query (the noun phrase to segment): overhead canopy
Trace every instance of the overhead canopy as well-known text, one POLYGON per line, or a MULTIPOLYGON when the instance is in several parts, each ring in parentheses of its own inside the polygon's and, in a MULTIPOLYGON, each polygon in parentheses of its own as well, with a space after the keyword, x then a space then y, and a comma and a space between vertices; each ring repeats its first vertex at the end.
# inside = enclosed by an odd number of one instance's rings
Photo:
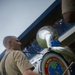
POLYGON ((40 27, 41 28, 43 26, 48 25, 52 25, 61 18, 62 18, 61 9, 61 0, 57 0, 51 5, 50 6, 45 12, 44 11, 42 15, 37 18, 39 19, 37 19, 24 31, 19 37, 19 38, 22 43, 22 47, 25 47, 31 40, 32 39, 36 36, 36 34, 40 27))

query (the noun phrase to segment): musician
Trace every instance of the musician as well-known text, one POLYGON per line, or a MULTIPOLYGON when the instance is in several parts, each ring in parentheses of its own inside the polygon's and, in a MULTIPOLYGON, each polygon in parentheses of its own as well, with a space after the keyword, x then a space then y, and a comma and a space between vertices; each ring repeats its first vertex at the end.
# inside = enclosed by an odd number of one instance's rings
POLYGON ((33 71, 34 67, 33 66, 22 52, 21 49, 21 43, 18 39, 17 37, 13 36, 6 36, 3 41, 3 43, 5 47, 7 50, 5 54, 0 63, 0 69, 1 75, 40 75, 38 73, 34 72, 33 71))

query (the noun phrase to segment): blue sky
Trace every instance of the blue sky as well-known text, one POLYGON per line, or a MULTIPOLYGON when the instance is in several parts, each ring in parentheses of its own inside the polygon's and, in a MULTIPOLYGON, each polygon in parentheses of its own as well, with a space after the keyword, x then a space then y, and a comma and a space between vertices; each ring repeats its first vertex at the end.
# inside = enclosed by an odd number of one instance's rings
POLYGON ((2 53, 5 49, 3 45, 3 38, 8 35, 14 35, 18 37, 26 28, 30 25, 44 12, 55 0, 0 0, 0 53, 2 53))

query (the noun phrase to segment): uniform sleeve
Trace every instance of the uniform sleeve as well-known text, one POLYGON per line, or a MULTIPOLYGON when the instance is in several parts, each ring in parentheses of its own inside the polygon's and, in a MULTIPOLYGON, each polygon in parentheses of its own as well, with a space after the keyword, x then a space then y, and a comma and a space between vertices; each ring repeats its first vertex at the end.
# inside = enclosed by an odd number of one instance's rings
POLYGON ((75 11, 75 0, 62 0, 62 14, 69 12, 71 12, 75 11))
POLYGON ((17 52, 16 52, 14 56, 15 62, 18 68, 21 72, 23 74, 25 70, 33 68, 32 64, 28 61, 30 60, 27 60, 26 56, 21 52, 19 51, 17 52))

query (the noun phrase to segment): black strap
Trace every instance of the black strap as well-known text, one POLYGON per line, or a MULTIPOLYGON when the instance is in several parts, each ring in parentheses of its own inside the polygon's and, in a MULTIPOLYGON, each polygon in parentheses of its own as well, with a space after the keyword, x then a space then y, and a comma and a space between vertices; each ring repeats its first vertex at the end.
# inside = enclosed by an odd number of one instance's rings
POLYGON ((5 64, 6 59, 10 52, 5 56, 5 59, 3 65, 3 75, 6 75, 5 64))

